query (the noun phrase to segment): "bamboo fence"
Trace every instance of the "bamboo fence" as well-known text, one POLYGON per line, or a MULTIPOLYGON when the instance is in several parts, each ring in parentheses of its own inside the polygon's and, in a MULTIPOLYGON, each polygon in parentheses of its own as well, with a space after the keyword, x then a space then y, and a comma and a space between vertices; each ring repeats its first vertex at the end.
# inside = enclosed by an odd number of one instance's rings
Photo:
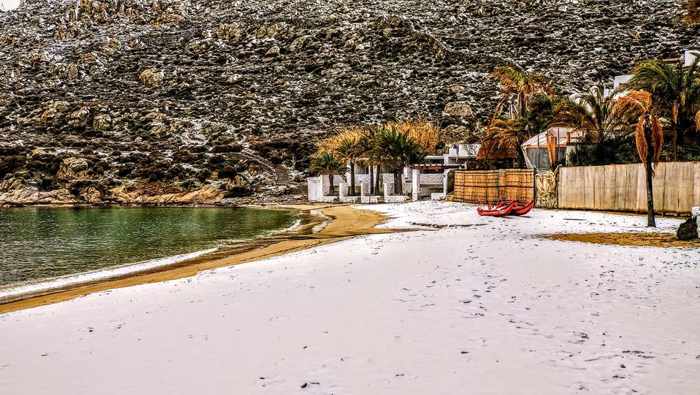
POLYGON ((509 169, 505 170, 467 171, 455 171, 454 192, 451 199, 455 201, 479 204, 494 204, 502 200, 508 200, 529 201, 535 199, 535 174, 533 170, 509 169))

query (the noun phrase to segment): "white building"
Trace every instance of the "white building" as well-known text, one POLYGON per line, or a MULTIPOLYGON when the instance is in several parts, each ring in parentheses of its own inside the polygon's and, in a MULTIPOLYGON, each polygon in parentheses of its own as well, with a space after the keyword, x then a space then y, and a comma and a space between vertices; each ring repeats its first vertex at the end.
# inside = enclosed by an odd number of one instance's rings
POLYGON ((386 171, 377 174, 376 169, 371 178, 369 168, 360 164, 355 164, 355 183, 356 187, 355 196, 351 196, 349 189, 351 176, 349 165, 346 173, 342 175, 334 175, 333 180, 334 195, 330 195, 330 176, 311 177, 307 179, 309 201, 316 202, 336 202, 359 203, 400 202, 408 200, 409 195, 414 201, 425 197, 442 198, 447 194, 448 182, 448 175, 452 170, 465 167, 470 160, 474 160, 479 150, 480 144, 454 144, 449 147, 446 153, 439 155, 432 155, 426 156, 423 163, 405 167, 399 177, 402 184, 403 195, 394 195, 397 189, 395 185, 394 174, 386 171), (370 184, 376 186, 378 176, 381 193, 369 194, 373 189, 370 184))

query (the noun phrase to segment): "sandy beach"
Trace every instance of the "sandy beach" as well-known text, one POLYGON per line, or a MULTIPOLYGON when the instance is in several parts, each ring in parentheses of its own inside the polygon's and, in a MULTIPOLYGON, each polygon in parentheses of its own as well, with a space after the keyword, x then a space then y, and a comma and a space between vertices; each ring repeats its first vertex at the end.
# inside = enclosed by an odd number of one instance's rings
MULTIPOLYGON (((453 203, 421 202, 402 205, 360 206, 384 228, 416 228, 415 224, 434 225, 418 231, 352 236, 347 227, 368 221, 334 222, 324 230, 334 242, 300 250, 272 251, 270 257, 241 265, 226 261, 180 276, 160 278, 127 287, 82 292, 62 302, 0 314, 0 393, 5 394, 388 394, 635 394, 698 394, 700 365, 700 248, 627 247, 554 240, 542 236, 554 233, 629 232, 644 230, 645 217, 576 211, 534 210, 528 217, 501 219, 478 217, 472 206, 453 203)), ((670 232, 681 220, 661 218, 659 230, 670 232)))

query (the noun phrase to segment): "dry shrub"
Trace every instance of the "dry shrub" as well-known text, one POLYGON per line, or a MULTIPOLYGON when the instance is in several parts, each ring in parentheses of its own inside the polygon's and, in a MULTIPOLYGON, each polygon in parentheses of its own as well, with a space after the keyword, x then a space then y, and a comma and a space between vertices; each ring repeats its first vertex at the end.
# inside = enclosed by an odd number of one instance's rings
POLYGON ((389 128, 393 128, 413 139, 418 144, 427 152, 434 152, 440 140, 440 136, 439 129, 431 122, 424 120, 417 120, 413 121, 388 122, 385 126, 389 128))
POLYGON ((333 135, 323 140, 318 143, 318 153, 335 153, 344 142, 348 141, 357 142, 367 135, 366 129, 359 126, 352 126, 341 129, 333 135))
POLYGON ((164 77, 164 73, 154 68, 147 68, 139 75, 139 79, 143 82, 145 86, 152 88, 153 87, 159 87, 161 84, 164 77))

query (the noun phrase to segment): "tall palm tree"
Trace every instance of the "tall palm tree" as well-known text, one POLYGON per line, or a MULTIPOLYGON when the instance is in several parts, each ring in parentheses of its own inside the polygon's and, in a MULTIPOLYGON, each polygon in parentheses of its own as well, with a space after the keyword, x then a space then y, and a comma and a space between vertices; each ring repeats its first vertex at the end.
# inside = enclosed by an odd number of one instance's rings
POLYGON ((637 149, 640 159, 644 165, 646 178, 647 197, 648 227, 656 227, 654 208, 653 185, 654 168, 653 164, 659 161, 664 139, 662 126, 653 101, 652 96, 649 92, 643 91, 632 91, 618 99, 615 110, 625 114, 632 112, 636 113, 638 117, 637 123, 635 129, 635 140, 637 149))
POLYGON ((665 63, 659 60, 651 60, 643 62, 636 66, 629 84, 633 89, 644 90, 651 93, 655 103, 670 120, 670 126, 672 139, 673 161, 677 160, 678 154, 678 140, 689 130, 695 126, 693 120, 694 114, 700 107, 700 73, 698 69, 700 58, 696 58, 690 66, 686 68, 681 60, 676 65, 665 63))
POLYGON ((330 194, 333 195, 334 193, 333 176, 339 174, 344 171, 345 167, 332 153, 324 151, 319 151, 312 159, 311 166, 311 170, 321 175, 328 175, 330 184, 330 194))
POLYGON ((388 127, 384 127, 377 132, 375 146, 376 154, 383 162, 391 165, 393 169, 395 190, 395 194, 403 194, 403 188, 401 180, 401 173, 404 167, 417 162, 423 159, 425 155, 425 151, 414 139, 394 128, 388 127))
POLYGON ((574 97, 563 99, 555 115, 554 126, 571 127, 575 131, 583 132, 586 139, 597 144, 601 144, 608 138, 624 132, 628 124, 628 119, 615 112, 615 102, 620 93, 614 91, 606 96, 603 84, 597 84, 587 92, 574 95, 574 97))

